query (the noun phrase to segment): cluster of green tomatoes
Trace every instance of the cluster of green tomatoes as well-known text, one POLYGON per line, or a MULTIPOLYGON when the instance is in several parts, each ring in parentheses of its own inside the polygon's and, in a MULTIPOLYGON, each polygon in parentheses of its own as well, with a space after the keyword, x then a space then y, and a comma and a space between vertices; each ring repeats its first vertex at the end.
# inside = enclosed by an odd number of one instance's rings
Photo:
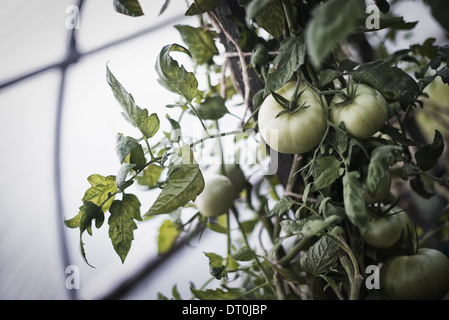
MULTIPOLYGON (((340 95, 335 95, 328 108, 325 100, 304 83, 288 82, 274 93, 269 94, 261 104, 258 114, 258 124, 260 133, 265 142, 273 149, 279 152, 289 154, 303 154, 318 146, 326 133, 329 121, 338 126, 342 121, 350 136, 363 141, 372 136, 381 129, 387 120, 387 108, 383 95, 369 85, 359 84, 352 88, 342 89, 351 99, 346 99, 340 95), (294 102, 286 112, 286 106, 278 100, 294 102)), ((422 248, 407 255, 396 255, 386 260, 381 269, 381 287, 391 299, 441 299, 449 292, 449 259, 438 250, 422 248)), ((218 173, 206 177, 204 190, 196 199, 195 204, 202 215, 208 217, 216 217, 228 212, 238 195, 243 189, 246 183, 245 175, 238 165, 225 165, 225 175, 218 173)), ((366 244, 374 248, 385 250, 410 239, 414 233, 414 226, 405 212, 379 212, 369 209, 370 231, 361 230, 361 234, 366 244)), ((374 196, 365 195, 365 203, 370 204, 382 201, 390 194, 391 177, 388 172, 380 182, 374 196)))

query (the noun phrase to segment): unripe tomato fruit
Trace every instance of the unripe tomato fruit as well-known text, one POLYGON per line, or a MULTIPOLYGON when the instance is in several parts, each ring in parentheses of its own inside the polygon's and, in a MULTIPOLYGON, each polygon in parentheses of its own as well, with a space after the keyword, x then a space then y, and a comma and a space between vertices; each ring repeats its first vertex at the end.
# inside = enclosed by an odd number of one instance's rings
POLYGON ((228 212, 234 201, 235 195, 234 187, 230 179, 223 175, 213 174, 205 177, 205 185, 204 189, 197 197, 194 203, 202 215, 208 217, 216 217, 228 212))
MULTIPOLYGON (((224 174, 230 179, 234 187, 234 190, 237 196, 242 191, 247 183, 246 177, 245 177, 244 173, 238 164, 224 164, 224 168, 225 170, 224 174)), ((219 173, 223 173, 222 171, 221 164, 220 167, 218 171, 219 173)))
POLYGON ((410 256, 397 256, 390 259, 382 267, 380 273, 380 283, 381 287, 391 300, 431 300, 441 299, 449 292, 449 258, 439 251, 434 249, 423 248, 418 250, 418 253, 410 256))
POLYGON ((369 216, 370 229, 362 232, 362 236, 367 244, 373 247, 378 248, 387 248, 392 246, 400 240, 403 228, 403 224, 401 219, 399 215, 406 215, 405 211, 400 213, 394 214, 378 217, 369 216))
MULTIPOLYGON (((346 104, 339 106, 335 104, 344 102, 343 98, 337 95, 332 100, 330 112, 330 119, 333 124, 338 125, 344 121, 346 129, 351 136, 363 140, 368 138, 381 129, 387 120, 387 109, 385 101, 382 95, 376 89, 364 84, 358 84, 357 86, 355 95, 352 101, 346 104)), ((346 93, 348 90, 346 87, 346 93)))
MULTIPOLYGON (((261 135, 265 142, 273 149, 281 153, 292 154, 301 154, 309 151, 319 144, 325 133, 327 126, 324 112, 321 106, 320 98, 312 89, 307 88, 303 82, 299 88, 298 92, 305 90, 297 101, 297 106, 306 106, 292 113, 285 113, 277 117, 284 109, 274 98, 271 94, 266 97, 261 106, 258 116, 258 122, 261 135)), ((295 92, 296 82, 288 82, 275 92, 290 101, 295 92)))

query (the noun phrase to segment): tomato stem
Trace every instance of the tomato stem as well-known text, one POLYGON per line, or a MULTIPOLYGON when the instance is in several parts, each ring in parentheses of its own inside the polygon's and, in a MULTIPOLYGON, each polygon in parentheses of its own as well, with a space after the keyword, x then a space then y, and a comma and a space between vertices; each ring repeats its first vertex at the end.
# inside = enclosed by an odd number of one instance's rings
MULTIPOLYGON (((241 223, 239 219, 239 215, 235 205, 231 205, 231 210, 235 218, 242 235, 244 242, 248 249, 251 249, 249 242, 242 224, 241 223)), ((262 272, 265 278, 266 282, 273 286, 269 276, 267 274, 265 269, 255 254, 254 259, 256 263, 262 272)))

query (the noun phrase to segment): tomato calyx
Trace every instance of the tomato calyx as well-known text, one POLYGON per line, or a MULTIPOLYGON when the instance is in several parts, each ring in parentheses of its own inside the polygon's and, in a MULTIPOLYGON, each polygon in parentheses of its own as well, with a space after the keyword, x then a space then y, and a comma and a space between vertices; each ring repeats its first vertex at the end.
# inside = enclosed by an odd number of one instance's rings
POLYGON ((302 95, 308 88, 308 86, 307 86, 302 90, 299 93, 300 81, 297 81, 294 93, 291 100, 289 100, 285 98, 281 95, 271 90, 270 91, 274 99, 284 110, 283 110, 277 114, 275 118, 277 118, 287 113, 292 114, 296 112, 301 109, 306 109, 310 107, 311 106, 306 103, 308 102, 304 102, 302 105, 298 105, 297 103, 299 99, 302 95))
POLYGON ((346 90, 347 92, 342 91, 338 94, 341 95, 343 99, 343 101, 333 104, 337 107, 342 107, 352 103, 355 98, 357 91, 357 90, 359 83, 354 84, 351 77, 349 77, 348 85, 346 90))

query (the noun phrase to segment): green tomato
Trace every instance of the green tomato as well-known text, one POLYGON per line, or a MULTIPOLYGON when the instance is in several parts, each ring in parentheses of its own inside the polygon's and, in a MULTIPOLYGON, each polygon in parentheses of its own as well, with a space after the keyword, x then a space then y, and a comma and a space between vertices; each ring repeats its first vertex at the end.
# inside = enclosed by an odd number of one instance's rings
POLYGON ((234 187, 230 179, 225 176, 216 174, 205 177, 205 185, 204 189, 197 197, 194 203, 202 215, 208 217, 216 217, 221 215, 227 213, 230 208, 233 204, 235 197, 234 187))
MULTIPOLYGON (((243 190, 247 183, 247 181, 244 173, 238 164, 224 164, 225 174, 231 181, 234 187, 234 188, 236 195, 241 194, 239 193, 243 190)), ((218 171, 216 172, 222 174, 222 167, 220 164, 218 171)))
POLYGON ((390 172, 388 171, 387 171, 384 176, 379 182, 377 186, 377 188, 374 195, 370 195, 366 190, 364 196, 365 203, 370 204, 381 202, 385 200, 390 196, 391 176, 390 172))
MULTIPOLYGON (((351 136, 363 140, 368 138, 381 129, 387 120, 387 110, 385 101, 383 97, 378 91, 371 87, 363 84, 358 84, 353 100, 340 106, 334 105, 345 101, 340 96, 336 95, 332 100, 330 112, 330 119, 333 124, 338 125, 344 121, 346 129, 351 136)), ((348 91, 346 87, 346 92, 348 91)))
POLYGON ((406 214, 402 212, 395 214, 377 217, 369 214, 369 221, 370 229, 362 232, 362 236, 367 244, 373 247, 378 248, 387 248, 392 246, 400 240, 403 228, 402 221, 399 215, 406 214))
POLYGON ((418 254, 407 256, 396 256, 387 261, 382 267, 380 273, 380 282, 381 288, 392 300, 414 300, 441 299, 449 292, 449 258, 439 251, 434 249, 423 248, 418 250, 418 254))
MULTIPOLYGON (((318 145, 324 136, 327 126, 325 115, 323 111, 319 97, 312 89, 308 88, 302 83, 299 88, 298 92, 305 90, 297 101, 297 106, 305 106, 293 113, 285 113, 278 116, 284 109, 273 97, 271 94, 266 97, 261 106, 258 116, 258 122, 261 135, 265 142, 273 149, 281 153, 292 154, 301 154, 309 151, 318 145)), ((288 82, 275 92, 290 101, 295 91, 296 82, 288 82)))

